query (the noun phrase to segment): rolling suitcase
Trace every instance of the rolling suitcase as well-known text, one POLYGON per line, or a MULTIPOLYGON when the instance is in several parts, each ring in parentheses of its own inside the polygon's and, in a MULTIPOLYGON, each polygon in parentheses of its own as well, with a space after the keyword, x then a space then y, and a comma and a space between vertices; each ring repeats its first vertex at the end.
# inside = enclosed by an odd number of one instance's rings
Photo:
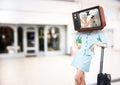
POLYGON ((97 76, 97 85, 111 85, 111 75, 110 74, 102 73, 103 71, 103 67, 104 53, 104 49, 105 48, 101 47, 101 53, 100 66, 100 71, 98 75, 97 76))

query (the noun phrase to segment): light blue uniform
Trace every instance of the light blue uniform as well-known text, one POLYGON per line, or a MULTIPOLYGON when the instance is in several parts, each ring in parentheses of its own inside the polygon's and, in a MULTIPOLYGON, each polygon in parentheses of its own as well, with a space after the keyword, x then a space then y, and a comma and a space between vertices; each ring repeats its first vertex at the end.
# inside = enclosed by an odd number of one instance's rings
POLYGON ((89 68, 91 63, 92 55, 94 54, 90 49, 94 43, 99 42, 100 42, 107 45, 105 37, 102 31, 98 30, 99 31, 87 32, 79 32, 76 37, 75 40, 81 39, 82 41, 81 48, 77 50, 75 57, 74 57, 71 65, 78 69, 82 70, 84 72, 89 72, 89 68))

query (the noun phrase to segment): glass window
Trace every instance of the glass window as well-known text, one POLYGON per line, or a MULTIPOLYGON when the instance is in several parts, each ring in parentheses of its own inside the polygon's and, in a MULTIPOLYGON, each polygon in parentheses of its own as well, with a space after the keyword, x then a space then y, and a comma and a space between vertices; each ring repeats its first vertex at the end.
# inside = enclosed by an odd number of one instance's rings
POLYGON ((35 45, 35 32, 27 32, 27 46, 30 47, 34 47, 35 45))
POLYGON ((18 32, 17 30, 18 34, 17 32, 18 36, 17 40, 18 38, 18 45, 19 49, 18 52, 23 52, 23 31, 22 27, 18 27, 18 32))
POLYGON ((15 52, 14 43, 14 34, 13 29, 7 26, 0 26, 0 53, 14 53, 15 52))
POLYGON ((39 51, 44 51, 44 27, 39 27, 38 36, 39 34, 39 51))
POLYGON ((60 34, 59 28, 55 27, 52 27, 48 29, 47 40, 48 51, 51 51, 60 50, 60 36, 59 38, 60 34))

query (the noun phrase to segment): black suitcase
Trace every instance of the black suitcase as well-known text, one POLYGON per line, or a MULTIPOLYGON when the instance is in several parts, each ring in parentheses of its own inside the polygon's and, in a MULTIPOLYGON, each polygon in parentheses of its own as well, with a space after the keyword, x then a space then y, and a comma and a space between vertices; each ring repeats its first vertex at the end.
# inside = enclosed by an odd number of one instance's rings
POLYGON ((104 49, 105 48, 101 47, 101 53, 100 66, 100 72, 97 77, 97 85, 111 85, 111 75, 110 74, 102 73, 103 69, 103 65, 104 55, 104 49))

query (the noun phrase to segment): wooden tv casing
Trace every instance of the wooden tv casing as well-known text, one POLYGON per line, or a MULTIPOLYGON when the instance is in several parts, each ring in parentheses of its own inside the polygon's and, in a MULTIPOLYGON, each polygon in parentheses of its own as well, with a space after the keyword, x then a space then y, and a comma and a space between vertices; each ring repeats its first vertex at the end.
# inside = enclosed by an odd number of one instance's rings
POLYGON ((106 26, 106 22, 104 12, 103 7, 99 6, 96 6, 89 8, 78 11, 74 12, 72 14, 74 27, 74 30, 80 32, 89 31, 87 32, 97 30, 101 30, 106 26), (102 25, 98 27, 88 28, 81 28, 79 24, 80 24, 80 19, 76 20, 75 21, 74 17, 75 12, 76 14, 78 13, 79 14, 81 12, 93 9, 95 8, 98 8, 100 16, 101 24, 102 25), (78 27, 79 27, 79 28, 78 29, 78 27))

